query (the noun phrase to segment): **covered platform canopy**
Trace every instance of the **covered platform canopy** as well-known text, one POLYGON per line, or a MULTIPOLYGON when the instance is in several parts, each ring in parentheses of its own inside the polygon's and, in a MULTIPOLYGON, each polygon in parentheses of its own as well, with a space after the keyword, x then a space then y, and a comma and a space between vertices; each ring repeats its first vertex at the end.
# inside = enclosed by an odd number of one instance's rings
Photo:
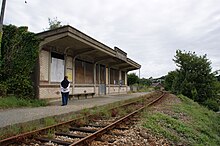
POLYGON ((51 48, 53 52, 54 51, 64 54, 73 56, 73 58, 75 58, 81 55, 84 55, 89 56, 89 60, 90 60, 94 63, 100 63, 104 64, 108 67, 113 67, 122 70, 127 71, 139 69, 142 66, 128 58, 127 57, 127 53, 116 47, 113 49, 98 41, 89 36, 74 28, 68 25, 59 28, 47 31, 42 32, 37 34, 37 36, 41 39, 40 48, 51 48))

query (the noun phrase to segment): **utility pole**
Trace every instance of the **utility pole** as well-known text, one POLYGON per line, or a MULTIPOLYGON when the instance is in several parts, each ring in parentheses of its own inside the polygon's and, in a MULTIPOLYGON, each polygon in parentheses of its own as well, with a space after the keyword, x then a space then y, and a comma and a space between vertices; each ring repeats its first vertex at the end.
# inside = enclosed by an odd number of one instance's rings
POLYGON ((0 17, 0 67, 1 65, 1 56, 2 56, 1 52, 2 54, 1 49, 2 51, 1 46, 2 41, 3 29, 3 24, 4 14, 6 2, 6 0, 2 0, 1 14, 0 17))

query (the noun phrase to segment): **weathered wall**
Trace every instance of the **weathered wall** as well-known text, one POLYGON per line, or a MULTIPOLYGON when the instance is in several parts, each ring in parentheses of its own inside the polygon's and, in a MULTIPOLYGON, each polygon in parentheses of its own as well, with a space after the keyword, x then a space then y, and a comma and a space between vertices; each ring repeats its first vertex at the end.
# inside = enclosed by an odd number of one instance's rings
POLYGON ((49 52, 47 51, 41 50, 39 54, 40 71, 40 81, 49 81, 49 52))
POLYGON ((110 88, 110 93, 108 94, 112 94, 119 93, 119 86, 115 85, 117 86, 111 85, 110 88))
MULTIPOLYGON (((61 98, 60 86, 59 85, 56 85, 52 86, 48 87, 50 86, 46 86, 40 87, 39 94, 41 96, 38 96, 42 99, 57 98, 61 98)), ((70 88, 70 93, 72 93, 72 88, 70 88)))
POLYGON ((69 56, 67 56, 66 61, 66 68, 65 72, 67 72, 64 74, 68 76, 68 80, 71 82, 73 82, 73 58, 69 56))
MULTIPOLYGON (((39 96, 41 99, 54 98, 59 98, 61 97, 60 90, 60 84, 58 83, 50 82, 50 66, 51 60, 50 58, 51 56, 49 51, 42 50, 40 53, 39 57, 40 67, 40 79, 39 96)), ((95 92, 97 96, 98 95, 100 94, 98 80, 95 88, 93 83, 89 83, 85 84, 86 80, 91 80, 88 82, 93 82, 93 70, 94 66, 87 62, 83 62, 79 61, 76 70, 76 79, 79 78, 81 84, 77 83, 74 85, 75 86, 70 88, 70 94, 75 93, 84 93, 85 90, 88 94, 90 92, 95 92), (86 73, 83 71, 89 71, 92 73, 86 73)), ((130 90, 125 86, 119 87, 119 86, 117 81, 117 85, 113 85, 111 84, 109 89, 109 72, 108 68, 102 68, 105 66, 100 66, 100 68, 96 68, 97 73, 96 77, 101 79, 100 83, 106 84, 106 94, 123 94, 130 90)), ((73 58, 70 56, 66 56, 65 59, 65 75, 68 75, 68 78, 71 83, 74 79, 73 74, 73 68, 73 58)), ((125 80, 125 85, 127 82, 127 74, 123 72, 119 72, 118 70, 114 70, 112 76, 112 78, 125 80), (121 77, 118 76, 121 75, 121 77)))
POLYGON ((75 87, 73 91, 74 94, 79 93, 85 93, 83 92, 89 93, 93 93, 94 91, 94 87, 86 87, 80 86, 82 87, 75 87))

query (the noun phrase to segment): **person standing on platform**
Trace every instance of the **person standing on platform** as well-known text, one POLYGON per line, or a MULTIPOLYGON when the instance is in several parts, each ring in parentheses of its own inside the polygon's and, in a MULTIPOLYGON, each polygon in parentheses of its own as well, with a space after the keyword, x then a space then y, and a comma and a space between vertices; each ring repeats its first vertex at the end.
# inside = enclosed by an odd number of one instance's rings
POLYGON ((70 88, 70 82, 68 80, 68 76, 65 76, 63 81, 62 81, 60 85, 61 89, 62 99, 62 106, 63 106, 67 105, 69 96, 70 88))

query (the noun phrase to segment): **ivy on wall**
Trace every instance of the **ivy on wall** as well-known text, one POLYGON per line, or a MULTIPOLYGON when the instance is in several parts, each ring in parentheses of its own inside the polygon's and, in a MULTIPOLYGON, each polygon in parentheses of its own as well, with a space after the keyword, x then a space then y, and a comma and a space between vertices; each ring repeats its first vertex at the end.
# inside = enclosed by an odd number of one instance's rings
POLYGON ((0 70, 0 96, 3 96, 9 94, 14 94, 19 97, 32 98, 34 97, 33 81, 31 80, 31 76, 33 72, 36 60, 38 57, 39 44, 39 40, 34 33, 28 32, 28 28, 26 27, 17 27, 13 25, 3 26, 3 31, 1 51, 2 57, 1 55, 0 61, 1 59, 0 70))

